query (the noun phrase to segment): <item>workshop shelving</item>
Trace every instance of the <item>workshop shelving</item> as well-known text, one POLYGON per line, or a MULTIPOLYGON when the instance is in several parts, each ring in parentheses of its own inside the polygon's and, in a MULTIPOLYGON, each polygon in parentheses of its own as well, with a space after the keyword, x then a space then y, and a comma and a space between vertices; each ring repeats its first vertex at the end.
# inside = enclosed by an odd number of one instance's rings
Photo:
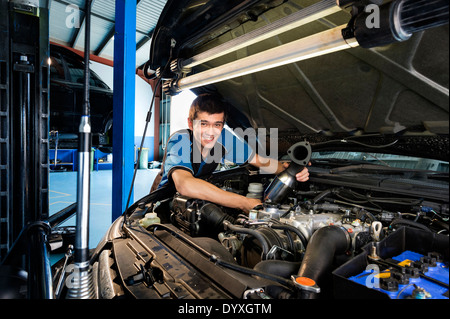
MULTIPOLYGON (((54 149, 50 149, 49 154, 50 169, 54 171, 59 167, 65 168, 72 171, 77 171, 78 167, 78 150, 74 149, 58 149, 56 153, 54 149), (57 157, 56 164, 55 163, 55 152, 57 157)), ((112 161, 107 161, 110 154, 101 152, 100 150, 92 148, 93 159, 93 163, 91 165, 91 170, 96 170, 94 171, 112 169, 112 161)))

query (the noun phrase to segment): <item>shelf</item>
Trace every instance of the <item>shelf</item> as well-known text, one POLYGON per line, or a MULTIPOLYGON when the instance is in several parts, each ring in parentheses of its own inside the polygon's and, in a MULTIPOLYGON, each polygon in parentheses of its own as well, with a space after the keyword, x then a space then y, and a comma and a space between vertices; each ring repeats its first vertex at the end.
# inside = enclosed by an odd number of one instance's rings
POLYGON ((56 160, 61 162, 52 163, 55 161, 55 149, 50 149, 49 152, 49 166, 50 170, 54 169, 59 166, 69 167, 72 171, 76 171, 77 169, 77 165, 76 158, 77 150, 71 149, 58 149, 56 154, 57 158, 56 160))
MULTIPOLYGON (((57 160, 60 161, 55 164, 53 162, 55 158, 55 150, 50 148, 49 153, 49 166, 51 170, 59 166, 67 167, 69 169, 73 171, 77 171, 78 167, 77 159, 78 149, 57 149, 57 160)), ((99 159, 105 158, 110 154, 104 153, 97 149, 93 150, 93 163, 90 169, 95 171, 112 169, 112 162, 99 162, 99 159)))
POLYGON ((97 149, 96 149, 94 153, 94 159, 93 170, 97 171, 102 170, 107 170, 112 169, 112 162, 99 162, 100 159, 105 158, 110 154, 108 153, 104 153, 97 149))

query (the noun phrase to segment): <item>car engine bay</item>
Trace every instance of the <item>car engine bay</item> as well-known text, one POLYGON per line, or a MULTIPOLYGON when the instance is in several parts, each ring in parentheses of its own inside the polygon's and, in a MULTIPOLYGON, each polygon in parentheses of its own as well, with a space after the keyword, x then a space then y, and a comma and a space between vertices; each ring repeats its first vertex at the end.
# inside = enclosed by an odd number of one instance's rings
POLYGON ((427 296, 434 299, 448 299, 448 181, 441 181, 438 173, 387 168, 374 164, 337 166, 333 160, 311 159, 310 181, 287 189, 282 197, 278 192, 276 203, 266 197, 268 192, 280 176, 259 174, 251 165, 216 172, 207 180, 220 188, 246 196, 263 198, 263 203, 246 214, 240 211, 164 190, 153 192, 130 207, 126 216, 115 223, 103 245, 99 245, 94 255, 95 265, 105 277, 98 281, 98 293, 101 298, 130 297, 152 299, 300 299, 365 298, 417 299, 427 296))

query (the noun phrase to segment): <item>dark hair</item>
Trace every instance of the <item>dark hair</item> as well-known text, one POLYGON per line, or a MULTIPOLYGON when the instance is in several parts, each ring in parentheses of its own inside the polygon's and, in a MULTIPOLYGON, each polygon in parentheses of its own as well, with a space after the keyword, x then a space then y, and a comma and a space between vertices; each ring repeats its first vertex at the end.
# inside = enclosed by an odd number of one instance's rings
POLYGON ((226 105, 222 99, 218 96, 213 94, 206 93, 200 95, 192 102, 189 113, 189 120, 195 120, 199 112, 206 112, 212 114, 224 113, 224 122, 226 122, 227 114, 227 109, 226 105))

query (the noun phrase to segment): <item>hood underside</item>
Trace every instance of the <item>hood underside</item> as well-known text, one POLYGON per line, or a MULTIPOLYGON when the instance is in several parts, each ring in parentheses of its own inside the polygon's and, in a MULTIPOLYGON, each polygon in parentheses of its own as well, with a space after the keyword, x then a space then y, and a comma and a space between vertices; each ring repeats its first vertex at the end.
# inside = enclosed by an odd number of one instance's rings
MULTIPOLYGON (((235 109, 245 115, 245 119, 232 115, 230 126, 245 125, 246 119, 253 128, 278 128, 280 140, 285 142, 280 144, 281 151, 291 143, 305 138, 318 145, 332 149, 362 148, 362 143, 342 143, 342 139, 349 138, 374 145, 390 145, 386 151, 448 160, 449 106, 449 34, 448 23, 439 26, 416 32, 408 39, 370 48, 359 46, 290 63, 192 88, 195 93, 217 92, 235 109)), ((168 1, 155 31, 150 56, 149 66, 154 70, 159 68, 163 78, 178 80, 203 73, 251 56, 258 61, 261 52, 286 45, 303 38, 348 24, 358 6, 336 6, 327 1, 295 0, 226 1, 218 0, 176 0, 168 1), (236 43, 246 35, 253 35, 258 30, 266 30, 304 12, 312 18, 300 25, 211 59, 206 59, 186 69, 170 69, 165 65, 177 59, 179 66, 195 57, 207 54, 216 48, 225 48, 228 43, 236 43), (318 14, 321 9, 327 14, 318 14)))

